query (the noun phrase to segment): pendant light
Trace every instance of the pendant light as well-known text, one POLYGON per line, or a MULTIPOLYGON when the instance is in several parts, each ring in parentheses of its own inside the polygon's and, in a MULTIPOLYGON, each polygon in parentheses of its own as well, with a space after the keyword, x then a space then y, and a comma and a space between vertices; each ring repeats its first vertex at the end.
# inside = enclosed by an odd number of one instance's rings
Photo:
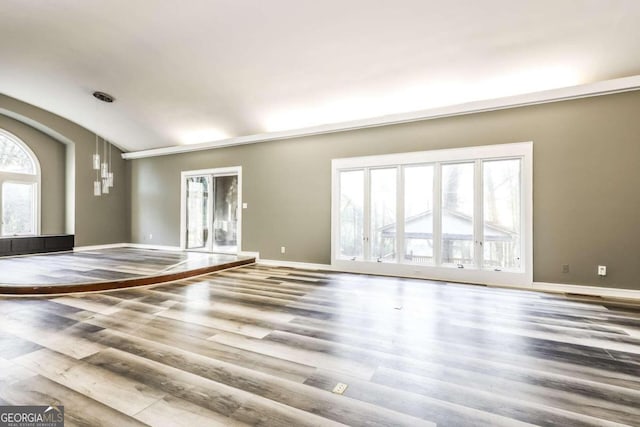
MULTIPOLYGON (((92 157, 92 164, 93 168, 96 172, 96 178, 93 183, 94 191, 94 196, 99 196, 105 194, 109 194, 109 190, 114 186, 114 177, 112 169, 111 158, 112 144, 107 141, 106 139, 102 138, 102 157, 100 153, 99 141, 100 137, 96 133, 95 148, 95 152, 92 157), (107 153, 107 144, 108 146, 108 156, 107 153)), ((108 103, 112 103, 115 99, 114 97, 104 92, 97 91, 92 94, 98 100, 108 103)))
POLYGON ((100 164, 100 155, 98 151, 99 147, 99 138, 97 134, 95 136, 95 152, 93 155, 93 168, 96 172, 96 178, 93 184, 94 192, 94 196, 101 196, 101 184, 99 176, 100 164))

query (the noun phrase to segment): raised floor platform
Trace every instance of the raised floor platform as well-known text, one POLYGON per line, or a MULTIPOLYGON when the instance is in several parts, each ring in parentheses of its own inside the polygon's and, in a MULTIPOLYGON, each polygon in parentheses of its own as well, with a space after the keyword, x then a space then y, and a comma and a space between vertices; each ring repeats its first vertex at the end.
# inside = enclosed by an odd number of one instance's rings
POLYGON ((176 251, 170 251, 130 248, 115 248, 109 249, 24 256, 8 258, 0 258, 0 294, 51 294, 115 289, 169 282, 255 262, 255 258, 231 255, 176 251))

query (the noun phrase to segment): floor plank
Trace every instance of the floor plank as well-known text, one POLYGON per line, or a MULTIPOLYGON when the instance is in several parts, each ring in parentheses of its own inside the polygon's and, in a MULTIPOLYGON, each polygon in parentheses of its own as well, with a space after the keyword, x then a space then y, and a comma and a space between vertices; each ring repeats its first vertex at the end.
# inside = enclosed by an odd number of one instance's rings
MULTIPOLYGON (((31 298, 0 298, 0 403, 64 403, 68 425, 220 425, 309 426, 313 425, 542 426, 638 426, 640 417, 640 305, 632 302, 556 295, 432 281, 253 265, 148 287, 99 293, 31 298), (339 381, 348 385, 342 396, 331 392, 339 381)), ((175 259, 134 252, 131 264, 118 255, 108 260, 109 268, 96 267, 100 254, 85 254, 77 261, 60 259, 58 276, 73 274, 104 276, 102 269, 129 275, 165 268, 175 259)))

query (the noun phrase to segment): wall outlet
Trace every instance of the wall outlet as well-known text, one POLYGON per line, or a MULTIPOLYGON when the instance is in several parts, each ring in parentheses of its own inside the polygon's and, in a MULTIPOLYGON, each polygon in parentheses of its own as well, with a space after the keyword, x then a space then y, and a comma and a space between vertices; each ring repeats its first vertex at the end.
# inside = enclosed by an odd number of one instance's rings
POLYGON ((153 236, 153 234, 151 233, 149 233, 148 238, 150 240, 152 240, 153 236))
POLYGON ((606 276, 607 274, 607 270, 606 272, 607 267, 602 265, 599 265, 598 268, 598 275, 601 276, 606 276))
POLYGON ((333 388, 332 392, 336 394, 340 394, 342 395, 346 390, 348 386, 347 384, 343 383, 337 383, 335 387, 333 388))
POLYGON ((242 207, 243 209, 247 209, 248 207, 248 203, 244 202, 246 203, 242 203, 242 207))
POLYGON ((286 250, 287 249, 283 246, 279 249, 281 250, 281 254, 285 254, 286 250))
POLYGON ((569 264, 563 264, 562 267, 562 273, 568 273, 570 272, 570 268, 569 264))

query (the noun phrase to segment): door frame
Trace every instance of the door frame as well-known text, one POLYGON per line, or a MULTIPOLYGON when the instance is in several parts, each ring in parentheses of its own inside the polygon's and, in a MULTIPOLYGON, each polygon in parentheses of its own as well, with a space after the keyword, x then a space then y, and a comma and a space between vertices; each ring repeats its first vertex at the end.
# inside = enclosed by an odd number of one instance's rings
MULTIPOLYGON (((186 251, 186 216, 187 212, 186 195, 186 182, 188 177, 208 175, 213 178, 217 176, 230 176, 237 175, 238 179, 238 207, 237 220, 238 224, 237 229, 237 254, 241 253, 242 231, 242 166, 235 166, 231 167, 226 167, 183 171, 181 172, 180 193, 180 248, 186 251)), ((214 254, 213 245, 209 248, 205 248, 205 252, 214 254)), ((210 197, 213 199, 213 187, 212 185, 210 197)), ((209 225, 212 229, 213 224, 209 225)))

